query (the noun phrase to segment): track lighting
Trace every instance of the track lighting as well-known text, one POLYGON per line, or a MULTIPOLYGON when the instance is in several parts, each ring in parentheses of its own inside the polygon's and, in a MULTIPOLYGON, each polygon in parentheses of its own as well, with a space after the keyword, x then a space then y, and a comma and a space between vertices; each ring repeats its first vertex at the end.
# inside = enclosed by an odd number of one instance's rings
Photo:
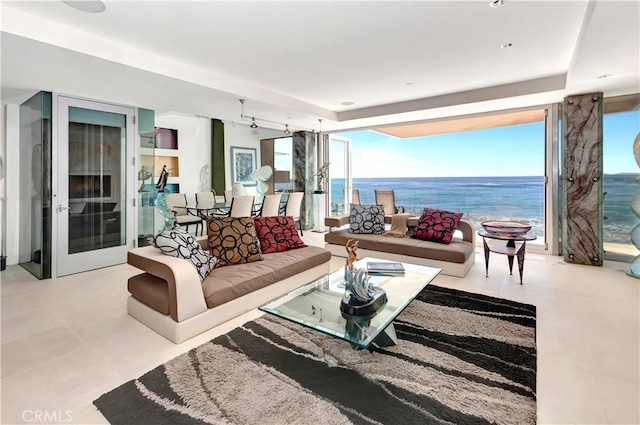
MULTIPOLYGON (((290 135, 292 132, 290 127, 315 133, 315 130, 297 126, 291 126, 287 123, 282 123, 266 119, 253 116, 252 117, 244 115, 244 109, 245 99, 238 99, 241 104, 241 112, 240 117, 244 120, 251 120, 250 128, 254 129, 254 131, 259 127, 256 121, 259 121, 267 123, 274 124, 285 127, 283 131, 285 135, 290 135)), ((266 126, 266 128, 274 128, 272 127, 266 126)), ((321 118, 319 121, 321 122, 321 118)))

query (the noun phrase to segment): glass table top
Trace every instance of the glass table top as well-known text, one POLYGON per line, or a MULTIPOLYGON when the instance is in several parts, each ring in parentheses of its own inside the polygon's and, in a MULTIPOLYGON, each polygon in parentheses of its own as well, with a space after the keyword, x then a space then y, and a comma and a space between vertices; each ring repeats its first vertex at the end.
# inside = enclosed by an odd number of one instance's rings
MULTIPOLYGON (((387 303, 378 310, 373 317, 364 317, 351 316, 343 317, 339 305, 344 295, 344 268, 322 277, 262 306, 260 310, 344 340, 360 348, 367 348, 373 341, 438 274, 441 269, 404 263, 405 275, 395 276, 369 275, 374 286, 384 289, 388 299, 387 303)), ((387 261, 374 258, 363 258, 355 263, 356 267, 366 269, 367 261, 387 261)))

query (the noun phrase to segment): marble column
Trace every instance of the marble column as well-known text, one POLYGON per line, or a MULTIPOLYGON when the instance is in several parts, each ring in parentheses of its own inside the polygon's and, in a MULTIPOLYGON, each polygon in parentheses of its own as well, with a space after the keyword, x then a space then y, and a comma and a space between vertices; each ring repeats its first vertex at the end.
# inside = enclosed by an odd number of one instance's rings
POLYGON ((571 263, 602 266, 603 262, 603 146, 603 108, 602 93, 593 93, 589 94, 568 96, 564 99, 563 115, 563 127, 564 141, 562 150, 563 165, 562 169, 563 219, 563 246, 564 260, 571 263))
POLYGON ((305 193, 301 209, 301 221, 304 229, 309 229, 315 227, 314 212, 314 201, 312 184, 314 175, 317 169, 316 164, 316 133, 302 131, 293 133, 293 191, 301 191, 305 193))

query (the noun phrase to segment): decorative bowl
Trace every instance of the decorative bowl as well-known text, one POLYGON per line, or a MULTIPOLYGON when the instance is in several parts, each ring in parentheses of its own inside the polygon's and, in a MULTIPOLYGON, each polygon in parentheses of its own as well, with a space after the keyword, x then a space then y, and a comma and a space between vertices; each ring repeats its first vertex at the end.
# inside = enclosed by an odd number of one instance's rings
POLYGON ((485 231, 492 234, 510 236, 520 236, 525 234, 530 231, 532 226, 526 222, 508 221, 502 221, 496 220, 494 221, 486 221, 481 223, 485 231))

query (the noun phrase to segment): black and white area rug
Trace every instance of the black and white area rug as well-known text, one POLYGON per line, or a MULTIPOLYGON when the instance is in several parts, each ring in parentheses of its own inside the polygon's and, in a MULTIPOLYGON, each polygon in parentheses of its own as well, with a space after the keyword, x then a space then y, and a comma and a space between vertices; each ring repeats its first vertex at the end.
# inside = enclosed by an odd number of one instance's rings
POLYGON ((429 285, 394 322, 399 341, 398 345, 373 351, 355 350, 346 342, 268 315, 264 316, 200 346, 101 396, 94 403, 111 424, 467 424, 536 424, 536 308, 530 305, 429 285))

